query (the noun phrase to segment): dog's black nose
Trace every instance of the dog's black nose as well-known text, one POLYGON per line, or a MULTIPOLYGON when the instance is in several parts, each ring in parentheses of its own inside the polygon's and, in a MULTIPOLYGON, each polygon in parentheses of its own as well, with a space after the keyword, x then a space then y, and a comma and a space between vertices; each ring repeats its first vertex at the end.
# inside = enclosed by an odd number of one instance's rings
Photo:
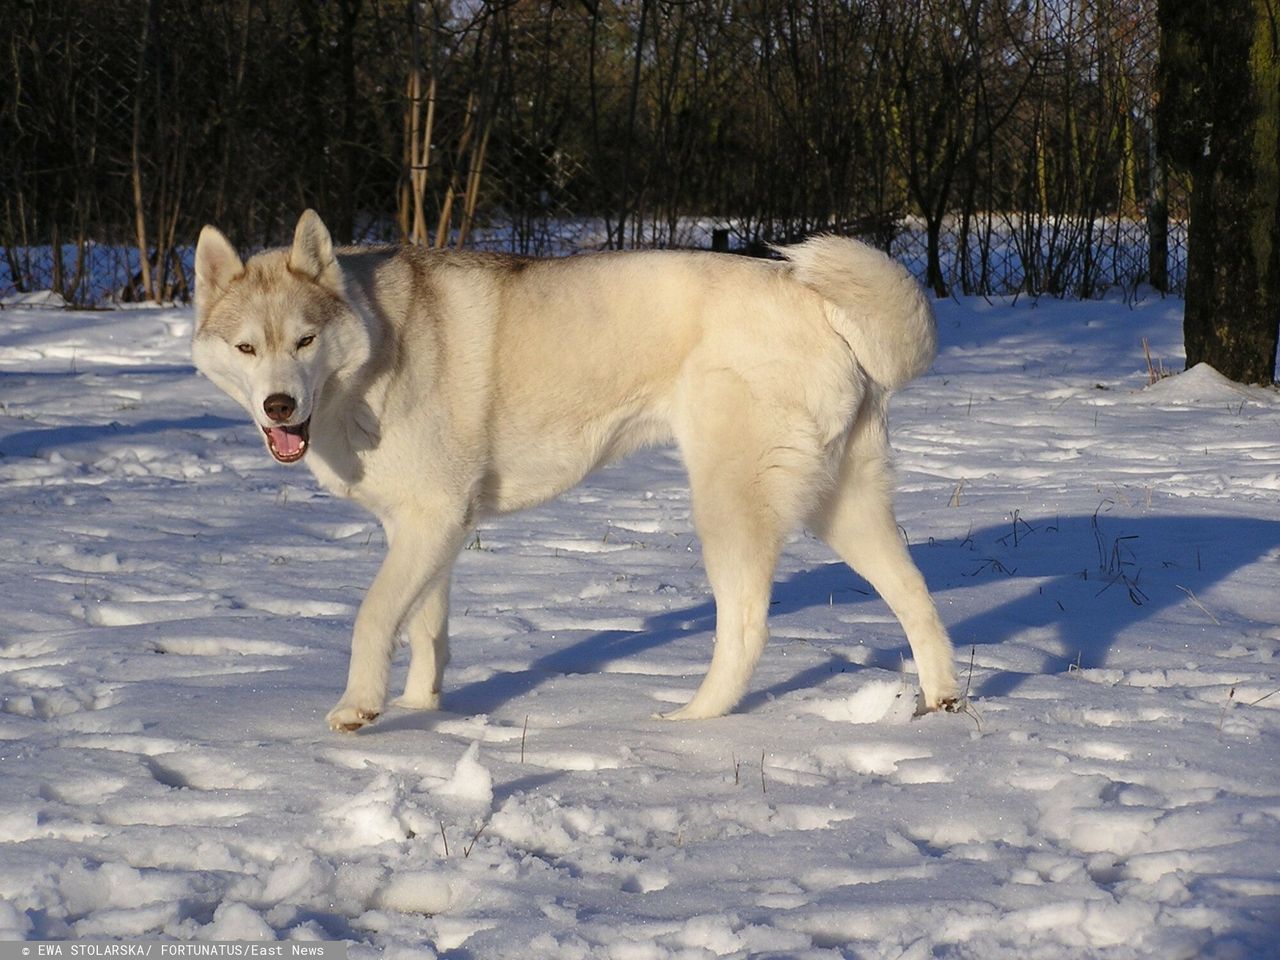
POLYGON ((263 404, 265 414, 274 422, 281 423, 292 417, 296 409, 296 401, 290 396, 280 393, 270 395, 263 404))

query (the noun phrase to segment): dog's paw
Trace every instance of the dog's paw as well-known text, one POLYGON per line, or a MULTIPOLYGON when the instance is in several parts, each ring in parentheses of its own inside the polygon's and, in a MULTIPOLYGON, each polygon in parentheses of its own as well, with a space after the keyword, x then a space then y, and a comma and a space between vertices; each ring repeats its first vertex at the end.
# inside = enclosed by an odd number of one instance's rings
POLYGON ((336 732, 354 732, 377 719, 380 714, 379 709, 357 707, 341 703, 328 713, 327 718, 330 729, 336 732))
POLYGON ((720 716, 723 713, 710 713, 696 708, 692 703, 671 711, 663 713, 659 712, 652 715, 653 719, 669 721, 682 721, 708 719, 720 716))
POLYGON ((960 710, 963 698, 957 686, 954 681, 949 680, 940 684, 921 685, 921 703, 923 712, 933 712, 937 711, 954 712, 960 710))
POLYGON ((964 711, 966 700, 957 693, 953 693, 937 698, 931 702, 922 693, 917 703, 915 717, 921 717, 934 712, 958 713, 964 711))
POLYGON ((412 711, 435 711, 440 709, 440 693, 431 693, 424 696, 416 695, 407 692, 391 701, 393 706, 412 711))

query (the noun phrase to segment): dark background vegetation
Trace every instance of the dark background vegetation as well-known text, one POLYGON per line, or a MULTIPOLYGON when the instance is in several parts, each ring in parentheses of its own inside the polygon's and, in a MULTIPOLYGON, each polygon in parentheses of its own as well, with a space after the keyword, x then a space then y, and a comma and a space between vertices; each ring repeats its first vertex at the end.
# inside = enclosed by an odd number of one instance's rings
POLYGON ((0 0, 7 42, 0 52, 0 237, 8 290, 53 287, 73 302, 86 300, 99 259, 131 251, 112 297, 165 300, 189 294, 189 248, 201 224, 212 221, 247 249, 285 241, 303 207, 317 207, 339 239, 480 245, 530 253, 706 243, 689 218, 724 230, 729 247, 745 250, 830 229, 867 236, 908 259, 937 294, 1025 292, 1090 296, 1115 285, 1181 289, 1186 191, 1164 168, 1152 141, 1158 31, 1153 0, 513 0, 483 3, 474 0, 0 0))

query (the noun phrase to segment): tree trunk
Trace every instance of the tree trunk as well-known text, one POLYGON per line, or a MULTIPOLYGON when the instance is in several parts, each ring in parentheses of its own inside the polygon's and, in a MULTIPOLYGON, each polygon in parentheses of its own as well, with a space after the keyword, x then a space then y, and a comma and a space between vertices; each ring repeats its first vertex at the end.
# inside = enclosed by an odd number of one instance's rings
POLYGON ((1164 158, 1157 153, 1157 133, 1154 126, 1154 117, 1148 113, 1146 119, 1149 146, 1149 191, 1147 211, 1148 251, 1148 277, 1150 285, 1162 293, 1169 293, 1168 258, 1168 232, 1169 222, 1167 177, 1164 158))
POLYGON ((617 249, 623 249, 627 243, 626 232, 632 201, 630 196, 632 167, 635 150, 635 133, 647 22, 652 0, 642 0, 638 25, 629 98, 619 199, 619 218, 617 240, 617 249))
MULTIPOLYGON (((142 174, 142 160, 141 141, 143 118, 143 83, 145 79, 150 27, 155 14, 154 3, 149 2, 145 11, 138 51, 132 110, 131 165, 131 178, 135 239, 139 255, 141 284, 142 290, 140 296, 152 301, 158 300, 151 276, 149 249, 147 237, 144 192, 142 174)), ((61 252, 55 241, 55 281, 60 285, 61 252)))
POLYGON ((942 215, 932 215, 926 218, 926 277, 925 284, 932 289, 935 296, 940 299, 948 297, 950 292, 942 269, 941 256, 942 215))
POLYGON ((339 4, 341 21, 337 42, 337 57, 342 93, 342 144, 338 151, 338 193, 335 222, 330 225, 340 237, 351 242, 358 242, 356 218, 356 171, 359 164, 361 149, 357 132, 357 118, 362 106, 359 96, 356 71, 356 29, 360 19, 363 0, 342 0, 339 4))
POLYGON ((1277 50, 1277 21, 1266 0, 1160 0, 1162 97, 1158 124, 1168 156, 1191 172, 1192 191, 1184 333, 1188 367, 1205 361, 1234 381, 1269 384, 1274 381, 1280 310, 1280 61, 1277 50))

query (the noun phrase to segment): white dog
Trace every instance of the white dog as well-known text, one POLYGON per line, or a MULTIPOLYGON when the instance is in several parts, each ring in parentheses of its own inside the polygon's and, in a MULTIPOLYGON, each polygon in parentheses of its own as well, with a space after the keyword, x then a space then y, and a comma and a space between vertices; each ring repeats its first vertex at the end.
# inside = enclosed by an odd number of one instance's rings
POLYGON ((390 549, 356 616, 347 688, 327 720, 335 730, 356 731, 383 711, 394 639, 404 629, 412 659, 401 707, 436 709, 448 655, 447 612, 452 563, 474 524, 483 518, 539 504, 575 485, 594 468, 646 445, 674 440, 689 472, 694 516, 718 615, 710 669, 690 703, 666 716, 682 719, 723 715, 740 701, 766 642, 772 576, 784 539, 806 523, 878 590, 903 624, 917 667, 925 710, 956 706, 951 642, 896 528, 885 417, 889 392, 924 372, 936 353, 932 307, 906 271, 882 253, 852 240, 823 236, 780 251, 782 262, 691 252, 606 253, 551 260, 397 247, 333 249, 330 233, 312 210, 299 219, 291 249, 265 251, 243 263, 224 235, 207 226, 200 235, 196 258, 195 365, 250 412, 274 458, 286 464, 305 460, 326 489, 361 503, 382 521, 390 549))

